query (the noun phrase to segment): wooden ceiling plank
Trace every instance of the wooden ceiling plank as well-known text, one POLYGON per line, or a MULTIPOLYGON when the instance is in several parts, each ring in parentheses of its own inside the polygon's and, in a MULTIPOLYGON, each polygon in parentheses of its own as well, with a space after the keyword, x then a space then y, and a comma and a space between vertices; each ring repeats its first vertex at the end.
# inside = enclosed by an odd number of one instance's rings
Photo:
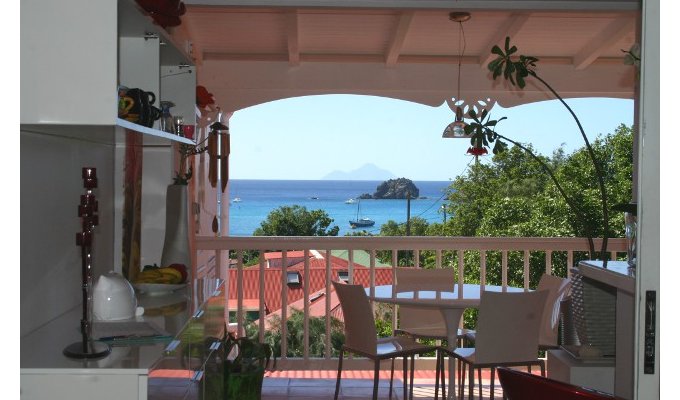
POLYGON ((300 64, 299 28, 299 18, 298 11, 294 10, 286 13, 286 26, 287 32, 288 52, 289 64, 292 66, 299 66, 300 64))
POLYGON ((616 19, 609 24, 605 28, 599 35, 590 39, 586 45, 573 58, 573 63, 577 71, 584 69, 594 62, 604 51, 635 30, 635 20, 632 18, 626 18, 624 19, 616 19))
POLYGON ((407 11, 400 14, 397 26, 391 39, 389 47, 386 56, 386 66, 390 67, 394 67, 397 63, 399 56, 400 55, 414 16, 414 11, 407 11))
POLYGON ((497 29, 492 39, 488 41, 486 45, 481 48, 488 49, 488 53, 481 54, 479 60, 480 66, 485 69, 490 62, 497 56, 491 53, 492 46, 496 45, 503 46, 506 37, 513 37, 517 35, 528 21, 531 15, 530 13, 513 13, 504 24, 497 29))

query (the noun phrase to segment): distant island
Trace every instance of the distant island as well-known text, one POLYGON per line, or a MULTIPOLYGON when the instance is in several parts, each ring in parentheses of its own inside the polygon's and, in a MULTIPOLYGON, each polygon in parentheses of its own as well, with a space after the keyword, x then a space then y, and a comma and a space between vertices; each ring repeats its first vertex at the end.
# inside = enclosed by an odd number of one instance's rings
POLYGON ((405 199, 410 195, 411 199, 415 199, 419 198, 419 190, 411 180, 406 178, 399 178, 395 179, 390 179, 381 183, 376 189, 376 190, 372 195, 367 193, 362 194, 357 198, 364 199, 405 199))
POLYGON ((367 163, 359 168, 348 172, 346 171, 334 171, 324 176, 321 180, 382 180, 395 178, 396 176, 389 171, 382 169, 371 163, 367 163))

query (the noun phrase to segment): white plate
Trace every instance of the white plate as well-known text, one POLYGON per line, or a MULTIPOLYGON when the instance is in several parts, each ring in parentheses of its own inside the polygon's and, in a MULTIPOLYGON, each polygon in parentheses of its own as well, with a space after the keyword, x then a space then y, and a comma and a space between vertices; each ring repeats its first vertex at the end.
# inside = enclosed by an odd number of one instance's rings
POLYGON ((185 287, 187 283, 179 284, 166 284, 134 283, 133 286, 138 292, 146 294, 151 296, 156 295, 160 295, 167 294, 185 287))

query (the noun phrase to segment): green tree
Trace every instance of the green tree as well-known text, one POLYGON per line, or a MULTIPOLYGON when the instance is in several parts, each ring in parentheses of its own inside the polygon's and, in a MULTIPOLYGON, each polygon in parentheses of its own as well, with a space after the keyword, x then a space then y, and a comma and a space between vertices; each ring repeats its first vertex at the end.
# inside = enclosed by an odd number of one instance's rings
MULTIPOLYGON (((337 236, 339 229, 337 225, 330 227, 334 220, 323 210, 308 210, 305 206, 293 205, 291 206, 282 206, 270 212, 267 217, 253 233, 253 236, 337 236)), ((245 265, 251 265, 258 262, 259 252, 255 250, 243 251, 243 261, 245 265)), ((230 250, 230 258, 236 258, 236 253, 230 250)))
MULTIPOLYGON (((459 236, 491 236, 524 237, 584 237, 583 225, 574 223, 573 213, 552 181, 543 173, 539 164, 534 157, 516 146, 512 146, 504 152, 494 155, 490 163, 474 166, 464 175, 459 176, 449 188, 448 212, 452 216, 444 228, 446 235, 459 236)), ((555 175, 563 184, 563 189, 581 202, 585 220, 594 227, 601 220, 600 195, 598 188, 584 186, 586 182, 592 182, 594 170, 586 149, 580 148, 567 156, 562 149, 555 150, 551 158, 538 155, 544 163, 551 166, 555 175)), ((614 202, 629 202, 631 194, 632 174, 632 128, 621 124, 612 134, 598 137, 591 145, 598 158, 606 160, 604 171, 608 197, 614 202)), ((510 251, 508 255, 508 284, 522 287, 524 271, 523 252, 510 251)), ((487 251, 486 256, 486 281, 490 284, 501 284, 501 265, 502 256, 501 252, 487 251)), ((481 280, 480 271, 480 256, 478 252, 464 252, 465 281, 469 283, 477 283, 481 280)), ((545 252, 531 252, 529 259, 529 277, 530 287, 535 288, 545 268, 545 252)), ((566 252, 553 252, 552 259, 556 274, 566 275, 567 261, 566 252)), ((623 213, 613 213, 611 217, 612 227, 611 232, 614 237, 624 237, 623 213)), ((466 327, 474 327, 474 312, 467 312, 465 322, 466 327)), ((587 258, 588 254, 584 252, 574 254, 575 261, 587 258)), ((444 261, 452 259, 447 254, 444 261)))
POLYGON ((261 222, 260 227, 255 230, 253 236, 337 236, 339 229, 337 225, 330 227, 334 220, 323 210, 308 210, 305 206, 293 205, 291 206, 282 206, 270 212, 265 221, 261 222))

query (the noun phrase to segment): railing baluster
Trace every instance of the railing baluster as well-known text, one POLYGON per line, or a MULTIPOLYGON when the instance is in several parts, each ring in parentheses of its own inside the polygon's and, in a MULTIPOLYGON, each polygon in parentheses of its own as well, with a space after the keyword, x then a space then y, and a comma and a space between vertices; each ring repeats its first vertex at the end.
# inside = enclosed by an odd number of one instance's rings
POLYGON ((331 282, 332 278, 331 271, 331 250, 326 250, 325 255, 326 281, 325 279, 325 309, 326 321, 325 331, 326 329, 325 358, 330 360, 331 354, 331 282))
POLYGON ((240 333, 244 330, 243 299, 243 250, 238 250, 237 253, 237 336, 240 336, 240 333))
POLYGON ((572 250, 568 250, 567 253, 567 278, 571 278, 571 268, 573 267, 574 261, 574 257, 573 252, 572 250))
POLYGON ((414 260, 414 267, 416 268, 420 268, 420 263, 419 254, 420 254, 419 250, 413 250, 414 260))
POLYGON ((502 250, 502 266, 501 264, 502 272, 502 285, 503 291, 507 291, 508 269, 508 254, 507 250, 502 250))
POLYGON ((552 273, 552 250, 545 250, 545 273, 549 275, 553 274, 552 273))
POLYGON ((287 250, 282 250, 281 280, 281 349, 281 353, 280 357, 282 360, 287 358, 287 304, 288 306, 287 297, 287 292, 288 294, 287 285, 287 250))
POLYGON ((483 291, 486 285, 486 251, 484 250, 480 250, 480 292, 483 291))
POLYGON ((458 294, 459 298, 462 298, 463 293, 464 277, 464 250, 461 249, 457 251, 457 255, 458 283, 458 294))
POLYGON ((436 249, 435 254, 436 259, 435 268, 438 269, 442 268, 442 250, 440 249, 436 249))
POLYGON ((375 250, 370 250, 369 257, 370 257, 369 266, 369 283, 371 297, 375 295, 375 261, 376 255, 375 250))
MULTIPOLYGON (((394 249, 392 251, 392 298, 396 297, 396 269, 398 265, 398 250, 394 249)), ((392 309, 392 322, 391 320, 392 331, 398 327, 397 322, 397 314, 398 310, 397 305, 392 304, 392 309)))
POLYGON ((348 283, 350 284, 354 284, 354 251, 355 250, 352 249, 348 250, 348 283))
POLYGON ((310 303, 309 299, 310 295, 309 290, 310 268, 309 255, 309 249, 304 249, 304 268, 303 291, 304 300, 303 305, 304 309, 303 324, 303 358, 308 361, 309 358, 309 311, 310 303))
POLYGON ((524 250, 523 263, 524 261, 523 269, 524 285, 525 291, 529 289, 530 285, 530 251, 528 250, 524 250))
POLYGON ((264 342, 265 329, 265 325, 264 321, 265 317, 265 276, 265 262, 264 251, 260 251, 259 258, 259 291, 258 289, 259 297, 259 338, 260 342, 264 342))

